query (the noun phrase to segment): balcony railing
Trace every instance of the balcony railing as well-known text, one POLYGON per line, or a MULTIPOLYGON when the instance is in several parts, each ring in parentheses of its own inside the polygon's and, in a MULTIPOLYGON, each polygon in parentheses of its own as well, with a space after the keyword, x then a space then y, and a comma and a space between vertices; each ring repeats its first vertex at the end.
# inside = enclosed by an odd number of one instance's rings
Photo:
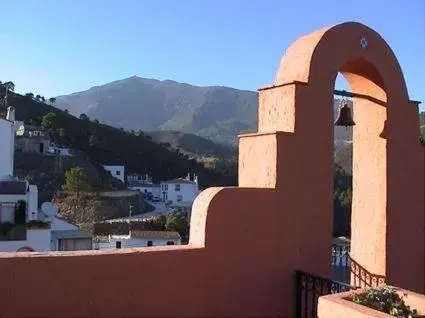
POLYGON ((354 289, 368 287, 374 287, 385 283, 385 277, 380 275, 372 274, 350 257, 350 244, 334 244, 332 247, 332 255, 331 259, 332 273, 331 279, 314 275, 300 271, 296 271, 296 280, 295 284, 296 288, 296 311, 295 316, 301 318, 317 318, 317 309, 318 299, 320 296, 348 291, 354 289))
POLYGON ((300 318, 317 318, 317 309, 318 299, 320 296, 337 293, 348 291, 357 288, 352 286, 326 278, 310 274, 300 271, 296 271, 295 285, 296 287, 295 293, 296 297, 295 311, 296 309, 295 317, 300 318))

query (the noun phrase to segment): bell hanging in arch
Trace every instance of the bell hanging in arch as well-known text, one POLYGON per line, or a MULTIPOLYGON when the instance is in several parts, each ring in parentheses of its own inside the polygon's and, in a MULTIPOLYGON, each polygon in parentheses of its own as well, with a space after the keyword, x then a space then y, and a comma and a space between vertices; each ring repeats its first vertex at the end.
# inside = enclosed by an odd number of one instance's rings
POLYGON ((345 126, 343 127, 353 126, 355 125, 355 121, 354 123, 351 113, 351 110, 347 104, 345 104, 339 109, 339 113, 335 123, 336 126, 345 126))

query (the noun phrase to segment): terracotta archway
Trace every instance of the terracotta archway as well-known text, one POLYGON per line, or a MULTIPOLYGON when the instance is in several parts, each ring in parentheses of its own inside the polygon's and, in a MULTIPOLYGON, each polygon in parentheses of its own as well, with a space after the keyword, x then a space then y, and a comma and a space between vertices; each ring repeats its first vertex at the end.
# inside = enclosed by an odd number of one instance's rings
MULTIPOLYGON (((336 76, 340 71, 348 81, 354 94, 354 118, 357 124, 354 129, 353 170, 352 257, 370 273, 386 277, 389 283, 421 292, 425 290, 424 273, 424 150, 418 139, 419 134, 417 102, 409 101, 403 74, 391 49, 378 33, 359 23, 350 22, 320 30, 299 39, 289 48, 282 59, 273 86, 259 89, 259 133, 239 136, 239 188, 213 189, 203 194, 195 206, 211 195, 203 205, 209 205, 208 214, 214 211, 213 205, 221 205, 221 195, 231 207, 227 210, 238 210, 238 201, 252 202, 267 201, 267 212, 264 217, 275 217, 277 222, 292 224, 284 231, 301 251, 309 251, 310 257, 304 255, 297 259, 300 268, 329 277, 329 265, 332 227, 333 195, 333 97, 336 76), (256 193, 248 194, 251 190, 242 188, 257 188, 256 193), (262 193, 258 188, 273 190, 262 193)), ((199 215, 205 223, 207 213, 198 213, 200 206, 191 220, 198 222, 199 215)), ((203 233, 194 230, 191 235, 202 234, 196 241, 209 245, 203 233)))
MULTIPOLYGON (((357 124, 353 130, 353 176, 352 257, 372 273, 387 276, 389 281, 423 290, 424 255, 417 250, 423 251, 424 198, 424 163, 423 150, 418 141, 419 132, 417 102, 409 102, 404 78, 398 62, 390 47, 379 34, 364 25, 350 22, 318 31, 301 38, 292 45, 282 59, 276 76, 275 85, 283 85, 296 82, 305 83, 306 85, 297 84, 298 88, 293 103, 288 103, 286 107, 293 111, 293 125, 295 133, 303 131, 322 139, 319 145, 327 145, 326 150, 329 151, 329 143, 333 141, 331 108, 335 80, 338 72, 342 73, 349 83, 354 94, 354 117, 357 124), (403 265, 401 259, 415 259, 415 262, 408 262, 403 265), (409 271, 414 271, 418 276, 405 275, 409 271), (406 246, 416 246, 410 249, 406 252, 406 246), (422 281, 416 278, 422 277, 422 281)), ((322 165, 329 165, 330 152, 322 153, 324 160, 329 159, 322 165)), ((260 122, 260 131, 269 126, 264 122, 260 122)), ((269 119, 276 124, 276 118, 269 119)), ((315 161, 319 170, 320 162, 315 161)), ((274 127, 279 130, 287 127, 274 127)))

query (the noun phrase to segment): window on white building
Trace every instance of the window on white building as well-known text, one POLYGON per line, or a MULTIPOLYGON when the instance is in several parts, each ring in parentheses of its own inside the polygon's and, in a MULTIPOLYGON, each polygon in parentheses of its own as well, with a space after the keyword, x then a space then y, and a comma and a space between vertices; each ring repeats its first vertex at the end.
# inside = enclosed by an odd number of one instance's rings
POLYGON ((181 195, 177 195, 177 202, 181 202, 183 200, 183 196, 181 195))
POLYGON ((172 241, 167 241, 167 245, 174 245, 174 242, 172 241))
POLYGON ((176 184, 175 187, 175 191, 180 191, 180 184, 176 184))
POLYGON ((147 240, 147 246, 150 247, 148 246, 153 246, 153 241, 149 240, 148 242, 147 240))
POLYGON ((120 171, 116 171, 116 175, 120 175, 120 171))

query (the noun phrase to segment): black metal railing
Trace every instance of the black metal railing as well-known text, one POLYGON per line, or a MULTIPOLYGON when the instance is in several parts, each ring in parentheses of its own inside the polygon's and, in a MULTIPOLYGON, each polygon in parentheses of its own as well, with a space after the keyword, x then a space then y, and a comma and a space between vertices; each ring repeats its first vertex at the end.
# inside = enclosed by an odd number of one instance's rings
POLYGON ((318 299, 320 296, 337 293, 348 291, 357 288, 347 284, 307 273, 297 270, 295 276, 295 284, 296 288, 295 293, 295 318, 317 318, 317 309, 318 299))
POLYGON ((357 286, 362 288, 369 287, 376 287, 385 284, 386 280, 386 276, 371 273, 364 268, 364 267, 357 263, 354 259, 350 258, 350 268, 351 280, 354 286, 357 286))

